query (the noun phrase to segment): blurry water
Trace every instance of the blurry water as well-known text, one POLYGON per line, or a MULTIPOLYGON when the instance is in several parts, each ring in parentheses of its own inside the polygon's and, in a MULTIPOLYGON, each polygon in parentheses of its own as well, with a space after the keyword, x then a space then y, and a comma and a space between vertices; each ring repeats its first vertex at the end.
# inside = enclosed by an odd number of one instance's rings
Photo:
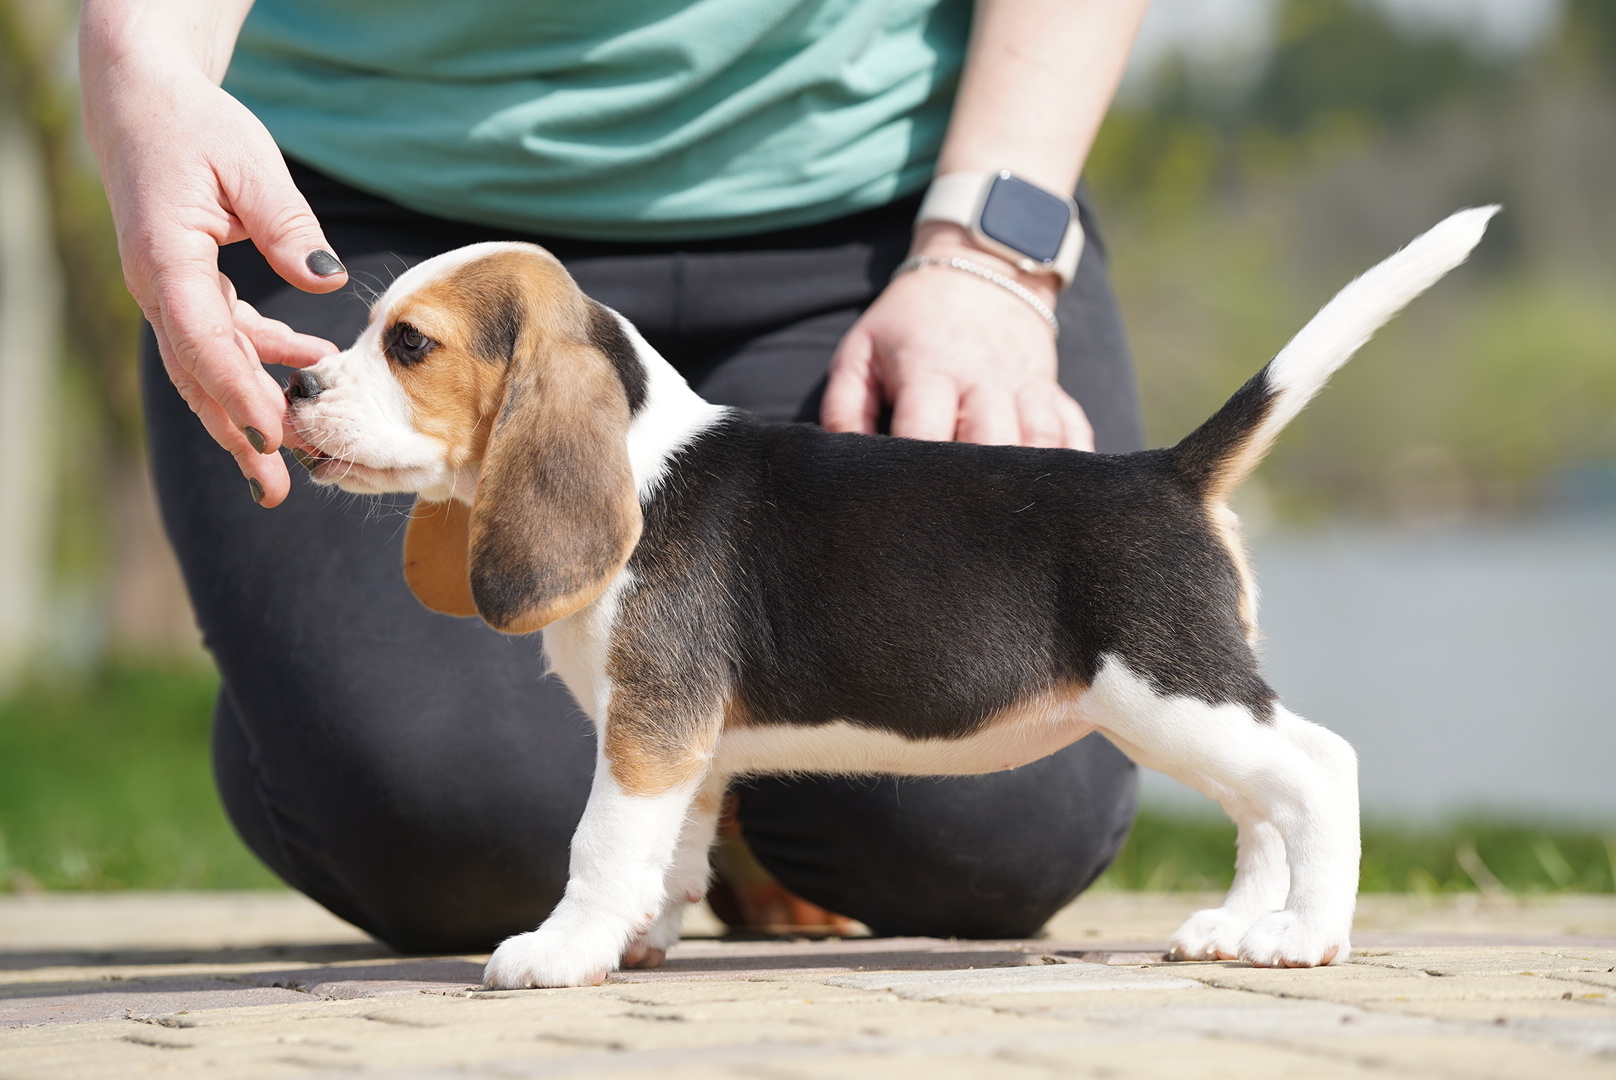
MULTIPOLYGON (((1252 546, 1262 589, 1261 619, 1267 677, 1294 710, 1344 735, 1359 751, 1365 812, 1429 817, 1474 810, 1616 823, 1616 522, 1571 522, 1440 532, 1333 531, 1320 534, 1265 537, 1252 546)), ((1154 805, 1210 804, 1161 776, 1149 775, 1144 796, 1154 805)))

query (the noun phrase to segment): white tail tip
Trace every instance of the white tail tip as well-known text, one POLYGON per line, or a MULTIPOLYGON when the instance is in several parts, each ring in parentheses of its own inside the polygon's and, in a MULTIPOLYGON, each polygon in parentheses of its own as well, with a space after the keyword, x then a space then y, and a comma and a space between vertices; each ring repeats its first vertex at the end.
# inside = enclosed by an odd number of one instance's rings
POLYGON ((1409 245, 1411 247, 1429 240, 1433 248, 1453 253, 1453 266, 1463 261, 1480 242, 1492 217, 1502 209, 1500 203, 1465 209, 1452 214, 1409 245))
POLYGON ((1502 208, 1496 204, 1457 211, 1341 289, 1274 359, 1269 368, 1270 383, 1282 396, 1272 420, 1278 427, 1289 421, 1345 361, 1404 306, 1463 262, 1482 239, 1491 218, 1502 208))

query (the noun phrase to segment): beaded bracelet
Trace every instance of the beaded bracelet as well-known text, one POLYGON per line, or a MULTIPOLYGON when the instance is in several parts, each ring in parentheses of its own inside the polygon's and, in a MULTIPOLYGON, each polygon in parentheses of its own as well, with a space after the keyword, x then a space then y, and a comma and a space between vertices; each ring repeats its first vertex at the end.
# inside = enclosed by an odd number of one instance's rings
POLYGON ((980 264, 958 257, 941 257, 925 255, 912 255, 899 264, 892 275, 893 280, 907 272, 926 266, 946 267, 968 273, 1006 289, 1033 308, 1049 325, 1052 335, 1058 339, 1060 327, 1055 312, 1033 292, 1010 277, 980 264))

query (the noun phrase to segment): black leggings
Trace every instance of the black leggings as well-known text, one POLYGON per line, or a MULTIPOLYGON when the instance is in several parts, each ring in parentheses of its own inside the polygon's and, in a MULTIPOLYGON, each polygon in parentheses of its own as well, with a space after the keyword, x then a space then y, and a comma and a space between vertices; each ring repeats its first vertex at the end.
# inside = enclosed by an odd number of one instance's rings
MULTIPOLYGON (((225 808, 249 847, 288 883, 386 943, 405 951, 477 951, 538 924, 564 891, 570 838, 585 803, 594 761, 593 731, 558 680, 544 675, 538 636, 506 638, 480 622, 428 613, 404 586, 400 550, 409 497, 361 498, 313 487, 297 468, 290 500, 270 513, 255 506, 230 457, 214 445, 166 380, 149 339, 143 375, 152 459, 165 524, 182 566, 200 626, 224 680, 214 720, 214 765, 225 808)), ((790 890, 883 933, 995 938, 1030 935, 1104 870, 1126 835, 1136 806, 1134 768, 1098 735, 1014 772, 951 779, 761 778, 740 785, 740 821, 754 853, 790 890)), ((586 292, 624 313, 706 398, 777 419, 815 419, 830 353, 903 256, 916 203, 911 199, 825 225, 739 239, 673 246, 589 243, 535 237, 564 260, 586 292)), ((311 296, 284 285, 247 243, 225 249, 220 262, 246 300, 298 329, 348 345, 366 320, 366 297, 411 263, 462 244, 521 235, 422 216, 294 165, 294 173, 354 281, 337 295, 311 296)), ((1073 287, 1061 297, 1060 380, 1088 410, 1102 450, 1132 450, 1142 445, 1132 373, 1100 246, 1085 206, 1090 242, 1073 287)))

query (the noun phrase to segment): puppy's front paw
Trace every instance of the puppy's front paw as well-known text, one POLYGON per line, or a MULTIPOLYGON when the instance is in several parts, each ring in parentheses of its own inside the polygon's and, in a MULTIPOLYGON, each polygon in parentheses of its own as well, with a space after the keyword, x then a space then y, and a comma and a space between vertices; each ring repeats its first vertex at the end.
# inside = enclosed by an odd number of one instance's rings
POLYGON ((543 988, 598 985, 604 981, 608 971, 616 965, 616 954, 603 958, 597 949, 591 949, 578 939, 542 928, 509 938, 496 949, 485 968, 483 985, 491 989, 543 988))
POLYGON ((1197 911, 1169 939, 1168 959, 1179 961, 1234 960, 1238 958, 1241 939, 1260 916, 1258 912, 1222 907, 1197 911))
POLYGON ((1349 929, 1309 920, 1295 910, 1281 910, 1259 918, 1240 940, 1238 951, 1240 958, 1258 967, 1312 967, 1344 962, 1350 953, 1349 929))

